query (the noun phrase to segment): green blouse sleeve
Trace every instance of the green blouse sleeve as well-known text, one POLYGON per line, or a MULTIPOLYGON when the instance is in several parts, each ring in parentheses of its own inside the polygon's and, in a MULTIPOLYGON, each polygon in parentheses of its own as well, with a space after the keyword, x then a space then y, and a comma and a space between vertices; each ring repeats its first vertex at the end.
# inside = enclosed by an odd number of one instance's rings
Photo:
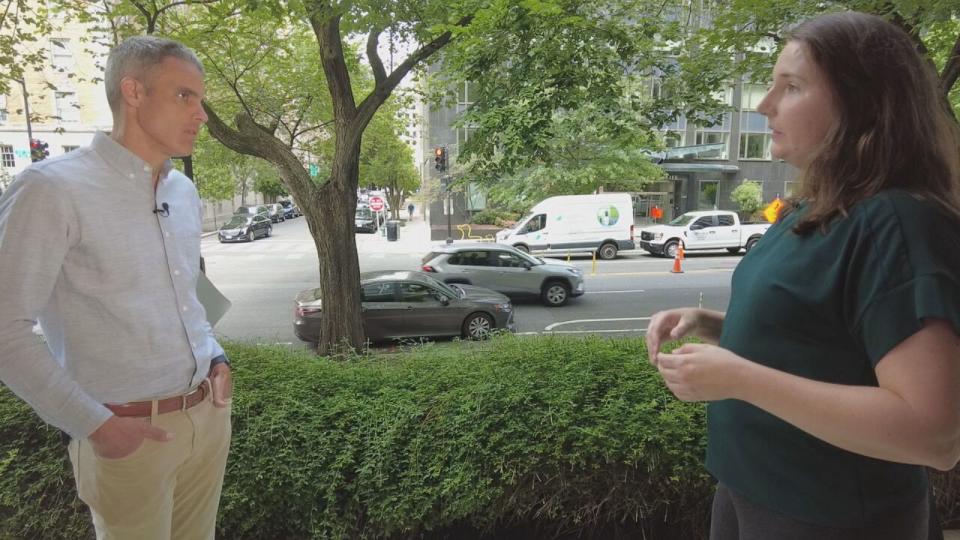
POLYGON ((924 319, 942 319, 951 323, 955 332, 960 333, 960 227, 931 204, 917 200, 905 194, 896 194, 878 201, 861 216, 869 233, 853 242, 861 256, 857 258, 848 278, 848 305, 854 305, 850 312, 857 314, 853 328, 874 366, 892 349, 922 328, 924 319))

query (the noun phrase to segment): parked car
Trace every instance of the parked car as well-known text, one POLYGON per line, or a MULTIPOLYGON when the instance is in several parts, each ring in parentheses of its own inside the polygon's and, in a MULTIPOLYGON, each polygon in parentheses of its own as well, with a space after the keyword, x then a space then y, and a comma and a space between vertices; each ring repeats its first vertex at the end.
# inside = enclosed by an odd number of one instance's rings
POLYGON ((266 216, 261 214, 250 216, 248 215, 238 214, 231 217, 231 219, 223 224, 218 231, 218 238, 221 243, 230 242, 251 242, 260 237, 269 237, 272 233, 272 225, 270 221, 266 216))
MULTIPOLYGON (((506 296, 484 288, 466 285, 446 285, 421 271, 387 271, 361 273, 362 320, 365 336, 372 341, 422 337, 459 336, 472 339, 483 339, 496 329, 515 330, 512 305, 506 296)), ((319 289, 307 289, 296 295, 294 331, 298 338, 307 342, 318 342, 320 335, 321 302, 319 289)))
POLYGON ((730 211, 696 211, 683 214, 667 224, 654 226, 643 229, 640 236, 640 247, 652 254, 672 257, 676 255, 677 247, 682 245, 685 251, 717 249, 726 249, 731 253, 736 254, 742 249, 749 251, 755 245, 770 226, 770 223, 741 223, 737 214, 730 211))
POLYGON ((241 206, 237 208, 234 212, 235 215, 244 215, 251 216, 260 214, 268 216, 268 210, 266 206, 262 205, 255 205, 251 206, 241 206))
POLYGON ((430 273, 447 284, 471 284, 491 289, 512 297, 525 296, 537 296, 546 306, 555 307, 565 305, 570 298, 584 294, 583 271, 568 263, 554 259, 545 259, 532 256, 508 245, 479 242, 464 243, 441 244, 432 249, 422 260, 422 271, 430 273))
POLYGON ((500 231, 496 234, 496 241, 528 252, 535 251, 551 253, 584 252, 596 253, 600 259, 614 259, 621 250, 635 249, 632 196, 628 193, 603 193, 599 194, 554 196, 535 204, 529 214, 520 220, 513 228, 500 231))
POLYGON ((274 223, 277 223, 285 221, 284 210, 283 206, 277 203, 267 204, 266 206, 269 219, 274 223))
POLYGON ((358 205, 355 214, 355 232, 363 232, 374 233, 378 230, 380 223, 379 215, 371 210, 368 205, 358 205))
POLYGON ((285 219, 291 219, 297 217, 301 215, 299 207, 295 205, 290 201, 286 200, 284 200, 277 202, 284 208, 284 215, 285 219))

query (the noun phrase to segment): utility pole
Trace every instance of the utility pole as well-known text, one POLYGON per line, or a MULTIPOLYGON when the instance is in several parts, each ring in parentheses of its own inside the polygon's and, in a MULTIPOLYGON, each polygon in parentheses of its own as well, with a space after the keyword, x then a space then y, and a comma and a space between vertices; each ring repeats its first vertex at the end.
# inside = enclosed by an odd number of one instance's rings
POLYGON ((32 148, 32 143, 33 139, 32 134, 32 128, 30 116, 29 99, 29 95, 26 88, 25 81, 22 77, 21 79, 13 79, 20 84, 22 90, 22 94, 25 114, 27 134, 28 134, 28 150, 32 148))
POLYGON ((449 183, 450 179, 448 175, 444 175, 441 180, 446 195, 445 200, 445 212, 447 215, 447 231, 448 235, 446 241, 447 245, 453 243, 452 234, 452 215, 453 211, 452 194, 449 183))

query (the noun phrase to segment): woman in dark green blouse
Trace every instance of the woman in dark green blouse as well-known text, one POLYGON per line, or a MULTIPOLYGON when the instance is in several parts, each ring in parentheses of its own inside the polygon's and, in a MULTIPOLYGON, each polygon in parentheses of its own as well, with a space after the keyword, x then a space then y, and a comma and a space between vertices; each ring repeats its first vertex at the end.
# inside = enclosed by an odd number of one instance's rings
POLYGON ((792 31, 774 69, 772 87, 758 108, 772 128, 772 154, 800 169, 801 192, 734 272, 727 313, 688 308, 654 314, 646 334, 650 356, 670 390, 683 401, 709 401, 707 468, 719 481, 712 514, 711 539, 927 539, 928 489, 924 465, 948 471, 960 460, 960 137, 939 93, 936 79, 905 32, 875 16, 844 12, 810 20, 792 31), (687 344, 669 354, 659 351, 664 340, 696 336, 707 344, 687 344))

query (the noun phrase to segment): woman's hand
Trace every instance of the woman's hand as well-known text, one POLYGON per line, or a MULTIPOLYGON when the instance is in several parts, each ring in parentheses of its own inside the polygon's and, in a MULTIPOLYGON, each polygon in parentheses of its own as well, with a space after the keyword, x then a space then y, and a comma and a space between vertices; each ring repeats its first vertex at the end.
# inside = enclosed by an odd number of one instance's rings
POLYGON ((649 359, 653 365, 657 365, 658 357, 663 342, 668 341, 678 340, 689 335, 693 335, 709 342, 716 343, 719 339, 724 317, 723 313, 695 308, 680 308, 658 312, 651 317, 646 333, 646 341, 649 359))
POLYGON ((754 364, 730 351, 714 345, 702 344, 686 344, 670 353, 660 353, 656 364, 660 373, 671 392, 681 401, 714 401, 735 398, 738 386, 738 381, 742 380, 744 372, 754 364))

